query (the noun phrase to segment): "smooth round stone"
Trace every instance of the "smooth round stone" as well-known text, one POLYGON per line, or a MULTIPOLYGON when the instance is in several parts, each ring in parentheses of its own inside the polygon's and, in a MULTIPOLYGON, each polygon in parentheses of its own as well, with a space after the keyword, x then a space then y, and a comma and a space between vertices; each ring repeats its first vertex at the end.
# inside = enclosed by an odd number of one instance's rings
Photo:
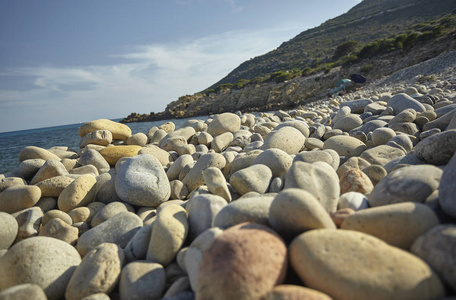
POLYGON ((133 205, 150 206, 157 206, 169 199, 170 195, 170 188, 169 181, 161 164, 155 157, 149 154, 142 154, 135 157, 129 158, 118 170, 115 181, 115 189, 119 197, 125 202, 133 205))
POLYGON ((328 213, 333 212, 337 209, 337 205, 340 193, 339 180, 337 173, 331 166, 324 162, 308 163, 298 161, 293 163, 293 164, 286 176, 284 189, 295 188, 303 189, 311 194, 318 200, 328 213))
POLYGON ((422 259, 435 270, 440 277, 453 291, 456 291, 456 258, 453 251, 456 249, 456 227, 453 223, 447 225, 441 225, 433 228, 418 238, 411 247, 411 252, 422 259))
POLYGON ((364 108, 364 112, 362 113, 371 113, 371 115, 378 115, 382 113, 386 108, 387 107, 377 102, 372 102, 374 103, 369 104, 364 108))
POLYGON ((272 148, 262 152, 256 157, 252 163, 252 165, 261 164, 269 167, 272 172, 272 177, 279 177, 285 175, 291 166, 293 159, 289 154, 282 150, 276 148, 272 148))
POLYGON ((438 203, 439 201, 440 206, 445 213, 453 218, 456 218, 456 203, 455 199, 456 191, 456 155, 454 155, 450 161, 446 166, 441 177, 439 186, 438 190, 439 194, 439 198, 438 203))
POLYGON ((194 161, 191 155, 185 154, 180 156, 179 157, 175 162, 174 160, 173 164, 168 168, 167 172, 167 176, 170 181, 178 179, 179 175, 183 168, 187 165, 191 165, 195 162, 194 161))
POLYGON ((146 225, 139 229, 133 237, 128 243, 125 248, 125 257, 128 262, 145 259, 147 254, 147 251, 150 241, 151 234, 153 226, 153 221, 152 224, 146 225))
POLYGON ((126 141, 131 135, 131 129, 127 125, 116 122, 106 119, 99 119, 97 120, 91 121, 84 124, 79 128, 78 133, 80 137, 84 137, 88 133, 98 130, 107 130, 111 132, 113 140, 121 140, 126 141))
POLYGON ((147 141, 151 144, 158 144, 167 134, 167 132, 162 129, 158 129, 152 133, 148 132, 148 135, 149 141, 147 141))
POLYGON ((392 138, 396 135, 395 131, 390 128, 384 127, 380 128, 378 128, 373 131, 371 137, 373 142, 375 146, 384 145, 392 138))
POLYGON ((173 132, 172 134, 169 134, 159 142, 158 147, 166 151, 176 151, 181 147, 187 145, 187 138, 183 136, 176 135, 177 132, 173 132))
POLYGON ((331 166, 333 162, 333 158, 329 152, 325 151, 302 151, 293 158, 293 162, 299 161, 309 163, 319 162, 318 161, 327 163, 331 166))
POLYGON ((346 106, 349 107, 351 112, 354 113, 358 114, 363 113, 366 106, 372 103, 373 103, 373 101, 369 99, 357 99, 359 100, 354 100, 346 102, 343 102, 340 106, 341 108, 346 106))
POLYGON ((137 231, 143 226, 143 222, 136 214, 129 212, 122 212, 118 214, 99 225, 87 231, 81 235, 77 243, 76 248, 83 257, 90 251, 103 243, 113 243, 118 245, 119 247, 124 248, 137 231))
MULTIPOLYGON (((181 146, 176 149, 178 155, 189 154, 191 155, 195 153, 196 152, 196 148, 195 145, 191 144, 188 144, 181 146)), ((224 144, 223 146, 220 146, 220 149, 225 148, 226 148, 224 144)))
POLYGON ((214 116, 213 120, 209 124, 207 130, 208 133, 215 137, 220 134, 227 132, 233 133, 239 130, 241 125, 241 121, 240 117, 235 114, 231 113, 221 113, 223 114, 218 114, 214 116))
POLYGON ((307 287, 318 290, 336 299, 438 299, 445 295, 444 287, 438 277, 427 264, 415 256, 401 249, 391 246, 372 236, 360 232, 344 230, 319 229, 306 232, 295 238, 289 247, 289 254, 291 265, 307 287))
POLYGON ((97 293, 85 297, 80 300, 110 300, 111 298, 107 295, 104 293, 97 293))
POLYGON ((22 149, 18 156, 18 158, 20 163, 26 160, 31 159, 42 159, 46 161, 50 159, 54 159, 55 160, 60 161, 60 158, 56 155, 45 149, 39 147, 33 146, 27 146, 22 149))
POLYGON ((114 172, 113 174, 109 174, 111 178, 108 178, 106 182, 97 184, 98 188, 97 196, 96 197, 96 201, 100 202, 104 204, 109 204, 109 203, 118 201, 118 202, 122 201, 117 194, 115 188, 115 178, 116 176, 114 172))
POLYGON ((206 132, 200 132, 202 133, 198 134, 198 144, 206 145, 206 146, 210 145, 213 140, 214 139, 212 135, 206 132))
POLYGON ((277 126, 274 128, 277 130, 281 128, 286 126, 290 126, 295 128, 299 130, 306 138, 309 137, 310 131, 309 132, 309 127, 306 122, 295 120, 290 120, 292 121, 288 121, 281 123, 277 126))
POLYGON ((57 176, 64 175, 68 175, 68 172, 65 167, 60 161, 60 159, 56 160, 54 159, 50 159, 45 162, 45 163, 38 171, 35 175, 30 182, 32 185, 44 180, 47 179, 57 176))
POLYGON ((415 150, 416 155, 421 159, 431 164, 438 165, 443 165, 448 163, 456 151, 456 129, 452 129, 431 136, 421 141, 416 145, 415 150))
POLYGON ((363 123, 362 119, 356 114, 348 114, 350 115, 345 116, 337 121, 333 126, 334 129, 339 129, 345 132, 349 132, 349 131, 362 125, 363 123))
POLYGON ((409 136, 404 134, 399 134, 390 139, 386 145, 398 148, 408 153, 409 152, 413 149, 413 143, 409 136))
POLYGON ((23 178, 29 181, 33 178, 33 177, 44 164, 46 161, 43 159, 28 159, 26 160, 21 162, 18 167, 19 173, 23 178))
POLYGON ((154 299, 160 299, 165 289, 166 279, 166 272, 161 264, 144 261, 136 261, 128 264, 122 269, 119 286, 120 300, 127 300, 154 299))
POLYGON ((93 217, 90 223, 92 227, 96 227, 97 226, 118 214, 122 212, 135 212, 133 207, 130 205, 126 203, 120 202, 111 202, 99 210, 93 217))
POLYGON ((79 164, 78 159, 62 159, 61 162, 64 166, 68 172, 69 172, 79 164))
POLYGON ((154 223, 146 258, 149 261, 159 263, 165 267, 174 260, 178 252, 182 247, 185 241, 189 231, 189 227, 187 217, 187 213, 182 206, 175 204, 169 204, 162 207, 158 210, 157 217, 154 223))
POLYGON ((196 290, 198 285, 199 273, 201 266, 202 257, 204 252, 216 236, 217 236, 224 231, 216 226, 205 231, 196 237, 190 245, 185 252, 183 260, 184 267, 186 272, 187 272, 192 290, 196 290))
POLYGON ((417 124, 409 122, 396 122, 398 123, 393 123, 389 125, 389 129, 390 128, 396 132, 401 132, 406 134, 413 135, 418 134, 420 131, 417 125, 417 124))
POLYGON ((172 160, 171 155, 166 151, 162 149, 155 145, 147 145, 141 149, 138 153, 139 154, 150 154, 157 158, 158 160, 162 165, 163 166, 167 166, 172 160))
POLYGON ((91 165, 80 166, 82 167, 73 168, 70 172, 70 174, 81 175, 88 174, 92 175, 96 177, 100 174, 99 173, 96 167, 92 165, 91 165))
POLYGON ((87 207, 79 207, 72 210, 68 213, 73 223, 85 222, 90 223, 95 213, 95 211, 87 207))
POLYGON ((272 131, 265 137, 264 145, 260 147, 263 150, 274 148, 279 149, 289 154, 297 154, 304 147, 305 137, 299 130, 290 126, 286 126, 272 131))
POLYGON ((316 290, 297 285, 285 284, 276 286, 264 296, 260 299, 265 300, 277 300, 296 299, 319 300, 332 300, 332 298, 327 295, 316 290))
POLYGON ((170 198, 172 200, 182 200, 186 199, 189 193, 187 187, 179 180, 174 180, 170 182, 171 193, 170 198))
POLYGON ((12 186, 6 189, 0 193, 0 211, 8 213, 14 213, 27 208, 33 207, 39 200, 41 196, 41 190, 37 186, 27 185, 20 185, 16 186, 12 186))
POLYGON ((378 165, 383 166, 394 159, 405 156, 406 153, 401 149, 396 147, 393 147, 389 145, 381 145, 371 148, 370 148, 363 152, 363 153, 359 156, 368 162, 373 165, 378 165))
MULTIPOLYGON (((334 116, 332 121, 335 123, 342 118, 350 114, 351 112, 351 108, 347 105, 343 105, 345 106, 341 106, 340 108, 334 116)), ((315 117, 317 117, 316 115, 315 117)))
POLYGON ((24 240, 10 248, 4 255, 0 257, 0 290, 26 283, 38 284, 44 291, 49 300, 56 300, 64 298, 65 289, 74 271, 81 261, 79 253, 70 245, 60 240, 48 237, 33 237, 24 240))
POLYGON ((212 148, 215 152, 219 153, 226 149, 233 140, 234 138, 233 134, 230 132, 225 132, 214 137, 214 138, 211 143, 211 150, 212 148))
POLYGON ((24 284, 16 285, 0 292, 0 300, 26 300, 30 299, 37 300, 48 300, 43 290, 39 285, 35 284, 26 283, 24 284))
POLYGON ((230 202, 232 198, 230 193, 228 187, 225 177, 220 169, 213 167, 211 167, 203 171, 204 180, 207 186, 209 191, 213 194, 221 197, 228 202, 230 202))
POLYGON ((244 223, 226 230, 214 238, 212 242, 203 254, 196 293, 196 299, 259 299, 276 285, 282 283, 285 279, 287 264, 287 248, 283 241, 274 231, 263 225, 248 223, 244 223))
POLYGON ((213 195, 207 194, 209 195, 201 195, 191 198, 186 205, 186 209, 188 214, 189 234, 191 240, 192 240, 206 230, 212 227, 214 222, 215 217, 220 210, 227 205, 227 201, 219 196, 213 195))
POLYGON ((146 145, 148 140, 147 135, 141 132, 134 134, 127 138, 126 143, 128 145, 137 145, 143 147, 146 145))
POLYGON ((387 126, 388 123, 382 120, 370 120, 372 121, 368 121, 365 123, 360 127, 354 130, 360 131, 366 134, 366 135, 370 133, 368 132, 372 132, 375 130, 379 128, 383 128, 383 127, 387 126))
POLYGON ((401 248, 405 250, 409 250, 414 241, 421 235, 439 224, 439 220, 431 208, 423 204, 408 202, 401 203, 366 209, 355 213, 344 220, 341 226, 342 229, 359 231, 378 238, 393 246, 401 248))
POLYGON ((413 109, 405 109, 396 115, 389 123, 391 126, 393 123, 412 122, 416 119, 416 111, 413 109))
POLYGON ((272 179, 272 170, 265 165, 261 164, 254 164, 254 165, 238 171, 231 175, 230 179, 230 183, 233 188, 241 195, 245 194, 249 192, 257 192, 261 194, 266 192, 272 179))
POLYGON ((67 243, 72 245, 76 244, 78 237, 79 232, 78 229, 72 226, 61 219, 55 218, 45 224, 40 230, 38 236, 45 236, 55 238, 63 241, 67 243))
POLYGON ((321 140, 316 138, 312 138, 308 137, 310 138, 306 138, 304 146, 309 150, 318 149, 323 149, 324 145, 324 142, 321 140))
POLYGON ((229 163, 225 166, 222 170, 226 178, 230 178, 232 174, 237 171, 245 168, 248 167, 253 164, 253 162, 259 154, 263 152, 262 150, 256 150, 245 153, 247 154, 238 155, 229 163))
POLYGON ((47 223, 53 219, 57 219, 56 218, 60 219, 70 225, 74 222, 73 221, 69 214, 66 213, 62 211, 55 209, 54 209, 45 213, 42 218, 41 223, 42 226, 46 225, 47 223))
POLYGON ((274 197, 266 194, 247 198, 241 198, 235 201, 233 201, 221 209, 214 219, 214 227, 225 229, 244 222, 252 222, 269 226, 269 210, 274 197))
POLYGON ((361 141, 353 137, 349 136, 344 136, 336 136, 332 137, 325 141, 323 149, 330 149, 334 150, 341 156, 345 156, 349 157, 361 155, 367 148, 365 144, 361 141))
POLYGON ((209 153, 201 156, 195 164, 182 180, 182 181, 187 187, 190 192, 194 190, 200 186, 204 184, 204 180, 203 171, 210 167, 216 167, 222 169, 226 165, 226 161, 224 157, 220 154, 216 153, 209 153))
POLYGON ((27 183, 24 179, 17 177, 6 177, 6 179, 2 173, 0 176, 3 175, 3 178, 0 178, 0 192, 1 192, 10 187, 15 186, 22 186, 27 185, 27 183))
POLYGON ((339 209, 342 209, 349 208, 355 211, 361 210, 369 208, 369 206, 367 198, 364 194, 357 192, 348 192, 343 194, 342 194, 339 200, 339 209))
POLYGON ((106 130, 98 130, 88 133, 84 136, 82 138, 79 144, 79 148, 83 148, 90 144, 100 145, 103 146, 107 146, 111 143, 113 139, 112 134, 110 131, 106 130))
POLYGON ((121 158, 128 157, 132 157, 137 155, 138 153, 142 148, 141 146, 133 145, 119 145, 121 146, 117 146, 107 147, 101 150, 100 153, 107 162, 112 166, 116 165, 116 164, 121 158))
POLYGON ((110 170, 110 166, 109 164, 98 151, 91 149, 89 149, 83 153, 79 159, 79 163, 84 166, 85 165, 92 165, 96 167, 100 174, 108 172, 110 170))
POLYGON ((85 206, 94 201, 96 196, 96 178, 91 175, 84 175, 76 179, 65 188, 60 194, 58 198, 58 205, 59 209, 67 213, 73 209, 77 207, 85 206))
POLYGON ((4 212, 0 212, 0 250, 5 249, 7 249, 12 245, 16 238, 18 231, 18 224, 15 218, 9 214, 4 212))
POLYGON ((401 168, 394 171, 389 174, 375 186, 372 192, 368 197, 369 203, 372 207, 392 204, 404 202, 413 202, 424 203, 430 194, 439 187, 439 183, 443 172, 437 167, 430 165, 420 165, 416 166, 410 166, 401 168))
POLYGON ((341 194, 349 192, 358 192, 362 194, 368 194, 372 191, 374 187, 369 177, 362 171, 358 169, 354 168, 345 172, 340 178, 340 184, 341 194))
POLYGON ((38 235, 38 233, 43 215, 43 211, 38 207, 32 207, 12 214, 12 215, 16 220, 19 226, 15 242, 17 244, 18 242, 30 237, 38 235))
POLYGON ((392 107, 396 115, 403 111, 407 109, 412 109, 416 111, 417 113, 426 111, 426 108, 419 102, 408 95, 403 93, 399 93, 401 94, 394 95, 391 99, 389 99, 387 103, 389 107, 392 107))
POLYGON ((36 203, 34 207, 37 207, 41 209, 44 214, 50 210, 57 208, 57 202, 55 198, 51 197, 41 197, 39 201, 36 203))
POLYGON ((125 259, 124 251, 117 245, 110 243, 102 243, 94 249, 88 252, 74 272, 67 286, 65 294, 65 299, 70 300, 78 300, 96 293, 103 293, 108 294, 114 289, 118 282, 125 259))
POLYGON ((336 228, 328 213, 314 196, 308 192, 300 189, 286 189, 277 195, 272 202, 269 213, 269 222, 272 228, 283 237, 290 239, 307 230, 323 228, 336 228))
POLYGON ((361 170, 369 177, 371 181, 374 186, 383 179, 387 175, 387 171, 382 166, 378 165, 372 165, 367 167, 361 170))

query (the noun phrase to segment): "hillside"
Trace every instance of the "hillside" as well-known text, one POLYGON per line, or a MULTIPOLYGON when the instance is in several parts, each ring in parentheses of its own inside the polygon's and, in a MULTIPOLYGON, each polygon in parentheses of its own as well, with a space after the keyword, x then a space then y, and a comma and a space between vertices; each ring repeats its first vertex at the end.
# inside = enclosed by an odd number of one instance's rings
POLYGON ((321 99, 336 82, 354 73, 362 73, 372 82, 399 70, 422 62, 456 48, 456 5, 454 1, 410 0, 397 1, 387 0, 365 0, 344 14, 324 23, 320 26, 303 32, 273 51, 245 62, 213 86, 199 93, 183 96, 168 104, 164 112, 145 114, 132 113, 121 122, 149 121, 163 119, 189 117, 229 111, 260 111, 291 107, 321 99))
POLYGON ((242 79, 250 79, 283 70, 302 69, 309 67, 315 67, 322 63, 329 62, 337 46, 349 40, 355 40, 361 45, 375 40, 393 36, 407 28, 411 29, 413 25, 448 14, 456 8, 455 0, 400 0, 365 0, 340 16, 330 20, 315 28, 305 31, 276 49, 264 55, 252 59, 243 63, 218 82, 207 89, 213 89, 225 83, 235 84, 242 79))

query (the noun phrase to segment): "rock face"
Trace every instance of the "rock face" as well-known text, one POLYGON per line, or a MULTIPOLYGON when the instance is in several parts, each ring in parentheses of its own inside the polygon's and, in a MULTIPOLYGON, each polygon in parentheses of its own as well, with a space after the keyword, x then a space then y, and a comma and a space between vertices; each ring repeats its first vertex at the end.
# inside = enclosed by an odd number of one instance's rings
POLYGON ((216 236, 203 254, 196 293, 196 299, 256 299, 264 295, 276 285, 284 282, 287 265, 286 246, 278 235, 267 227, 257 224, 245 223, 233 227, 216 236), (220 294, 221 289, 225 292, 220 294))
POLYGON ((169 199, 171 193, 169 181, 161 164, 154 156, 147 154, 143 154, 127 159, 125 162, 119 169, 116 176, 115 187, 118 196, 124 201, 132 205, 151 206, 157 206, 169 199))
POLYGON ((307 287, 316 289, 336 299, 437 299, 446 295, 441 281, 428 265, 414 255, 394 247, 390 246, 378 239, 366 234, 347 230, 318 229, 304 233, 295 238, 290 246, 290 260, 292 266, 307 287))
POLYGON ((64 297, 66 287, 74 271, 81 261, 79 253, 70 245, 62 241, 48 237, 31 237, 15 245, 0 258, 0 290, 21 284, 28 283, 38 284, 44 291, 48 299, 53 299, 57 300, 64 297))

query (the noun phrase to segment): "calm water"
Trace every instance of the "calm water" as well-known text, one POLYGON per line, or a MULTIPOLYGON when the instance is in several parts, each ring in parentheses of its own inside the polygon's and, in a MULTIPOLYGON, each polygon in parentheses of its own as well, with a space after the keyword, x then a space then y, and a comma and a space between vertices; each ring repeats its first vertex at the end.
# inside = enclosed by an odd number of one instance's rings
MULTIPOLYGON (((2 133, 0 133, 0 174, 7 173, 17 168, 19 164, 18 160, 18 156, 21 150, 27 146, 35 146, 47 149, 54 146, 67 146, 77 151, 79 147, 80 138, 78 134, 78 130, 81 124, 68 125, 44 128, 2 133)), ((203 116, 185 119, 178 119, 149 122, 130 123, 125 124, 131 128, 133 134, 141 132, 147 134, 150 128, 171 121, 175 123, 176 129, 181 127, 188 120, 193 119, 206 120, 208 116, 203 116)))

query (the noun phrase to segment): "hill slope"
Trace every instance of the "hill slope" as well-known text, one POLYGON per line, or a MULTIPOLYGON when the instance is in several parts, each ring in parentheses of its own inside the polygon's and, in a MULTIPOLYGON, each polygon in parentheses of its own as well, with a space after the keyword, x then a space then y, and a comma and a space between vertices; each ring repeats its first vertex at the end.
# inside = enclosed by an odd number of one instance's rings
POLYGON ((316 66, 320 63, 330 61, 337 46, 349 40, 355 40, 361 45, 377 39, 385 38, 396 34, 411 26, 449 13, 456 8, 455 0, 365 0, 340 16, 330 20, 315 28, 304 31, 294 38, 272 51, 264 55, 256 57, 243 63, 218 82, 207 89, 212 89, 227 83, 235 84, 241 79, 252 79, 256 77, 282 70, 300 69, 316 66))

